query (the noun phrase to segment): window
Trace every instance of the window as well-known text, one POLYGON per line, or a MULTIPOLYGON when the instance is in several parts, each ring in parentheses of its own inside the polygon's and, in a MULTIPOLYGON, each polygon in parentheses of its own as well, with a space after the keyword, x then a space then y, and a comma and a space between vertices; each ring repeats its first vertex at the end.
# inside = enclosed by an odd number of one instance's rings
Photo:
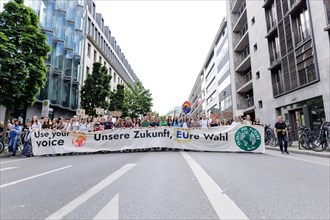
POLYGON ((255 18, 254 16, 251 20, 251 24, 254 25, 255 23, 255 18))
POLYGON ((330 25, 330 2, 328 0, 324 0, 324 4, 326 13, 326 20, 328 25, 330 25))
POLYGON ((276 24, 277 20, 276 19, 276 15, 275 2, 272 3, 274 4, 272 4, 270 9, 269 7, 266 11, 266 15, 267 29, 268 31, 272 29, 276 24))
POLYGON ((262 100, 260 100, 259 102, 258 100, 259 109, 263 108, 262 100))
POLYGON ((207 104, 209 104, 216 96, 216 91, 214 91, 207 99, 207 104))
POLYGON ((293 17, 293 22, 295 41, 296 45, 301 42, 308 38, 309 38, 311 32, 310 29, 310 20, 309 13, 306 7, 293 17))
POLYGON ((276 37, 270 40, 269 43, 270 59, 271 63, 273 63, 273 62, 278 60, 280 55, 279 50, 279 39, 277 35, 276 37))
POLYGON ((114 83, 116 83, 116 73, 114 73, 114 83))
POLYGON ((94 51, 94 62, 96 62, 97 57, 97 53, 95 49, 94 51))
POLYGON ((215 83, 215 75, 209 84, 206 88, 206 92, 208 92, 210 88, 212 88, 215 83))
POLYGON ((112 71, 111 67, 110 69, 109 67, 109 73, 111 76, 112 71))
POLYGON ((88 18, 88 34, 91 35, 91 20, 92 19, 88 18))
POLYGON ((256 79, 260 79, 260 72, 258 72, 260 71, 256 72, 256 79))
POLYGON ((108 66, 107 65, 105 60, 104 63, 104 67, 108 66))
POLYGON ((213 70, 214 66, 214 64, 213 64, 206 76, 206 81, 213 70))
POLYGON ((99 56, 99 62, 102 63, 102 58, 103 57, 99 56))
POLYGON ((90 68, 88 67, 86 67, 86 75, 89 75, 90 73, 90 68))
POLYGON ((88 42, 87 52, 87 56, 90 57, 91 53, 91 46, 88 42))

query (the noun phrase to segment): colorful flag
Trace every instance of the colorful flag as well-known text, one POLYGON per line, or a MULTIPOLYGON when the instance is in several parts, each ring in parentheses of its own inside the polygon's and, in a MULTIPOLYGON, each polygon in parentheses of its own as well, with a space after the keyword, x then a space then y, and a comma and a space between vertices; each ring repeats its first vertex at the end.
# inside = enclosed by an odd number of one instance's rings
POLYGON ((187 101, 185 101, 182 106, 182 111, 186 114, 190 113, 191 109, 191 104, 187 101))

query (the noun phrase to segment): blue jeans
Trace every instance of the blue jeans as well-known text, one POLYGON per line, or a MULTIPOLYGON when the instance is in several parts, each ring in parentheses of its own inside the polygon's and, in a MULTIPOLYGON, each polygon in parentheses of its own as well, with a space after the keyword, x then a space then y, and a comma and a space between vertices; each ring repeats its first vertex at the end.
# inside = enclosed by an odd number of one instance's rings
POLYGON ((22 155, 28 156, 29 155, 25 155, 27 154, 29 145, 28 146, 29 142, 30 141, 24 141, 23 146, 22 155))
POLYGON ((8 146, 9 152, 12 152, 13 155, 16 155, 18 140, 18 138, 17 138, 13 137, 15 138, 10 138, 8 146))
POLYGON ((283 152, 283 141, 284 143, 284 152, 287 152, 288 142, 287 136, 280 136, 279 134, 278 138, 279 146, 281 151, 283 152))

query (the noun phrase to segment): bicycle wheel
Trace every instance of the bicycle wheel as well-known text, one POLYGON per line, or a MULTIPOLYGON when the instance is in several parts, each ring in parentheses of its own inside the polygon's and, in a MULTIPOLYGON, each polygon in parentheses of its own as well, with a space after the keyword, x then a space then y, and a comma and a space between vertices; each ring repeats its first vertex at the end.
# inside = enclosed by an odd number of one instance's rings
POLYGON ((299 149, 301 149, 301 147, 302 147, 307 150, 310 150, 313 145, 312 146, 312 142, 309 138, 305 137, 299 137, 299 149))
POLYGON ((2 153, 4 151, 5 147, 5 145, 3 141, 1 139, 0 144, 0 153, 2 153))
POLYGON ((293 135, 291 134, 289 134, 288 140, 289 138, 288 143, 289 144, 287 145, 292 146, 294 140, 293 139, 293 135))
POLYGON ((327 146, 327 141, 325 140, 316 140, 312 142, 312 147, 310 148, 314 151, 319 152, 323 151, 327 148, 328 144, 327 146))

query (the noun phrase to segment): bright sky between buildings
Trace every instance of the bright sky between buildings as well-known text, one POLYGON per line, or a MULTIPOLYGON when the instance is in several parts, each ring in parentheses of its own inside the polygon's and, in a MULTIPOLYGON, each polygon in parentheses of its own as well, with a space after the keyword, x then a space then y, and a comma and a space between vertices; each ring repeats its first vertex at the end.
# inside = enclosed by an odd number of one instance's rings
POLYGON ((154 105, 152 110, 157 111, 162 115, 165 114, 172 108, 177 105, 181 106, 183 102, 187 100, 193 85, 202 66, 223 18, 226 14, 226 1, 126 1, 96 0, 96 11, 103 14, 105 25, 109 26, 118 43, 133 69, 146 88, 151 89, 154 105))

